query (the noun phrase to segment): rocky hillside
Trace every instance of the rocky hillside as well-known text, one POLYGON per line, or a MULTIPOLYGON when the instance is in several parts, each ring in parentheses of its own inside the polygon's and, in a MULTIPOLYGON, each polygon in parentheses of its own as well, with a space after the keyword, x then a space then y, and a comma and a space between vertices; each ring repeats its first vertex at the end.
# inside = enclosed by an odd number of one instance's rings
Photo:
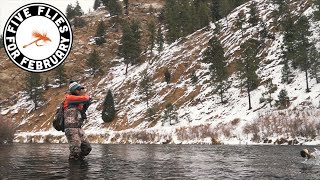
MULTIPOLYGON (((252 37, 256 37, 263 28, 259 25, 241 30, 235 26, 238 13, 244 13, 249 18, 249 8, 251 1, 236 8, 225 18, 207 28, 201 29, 171 44, 167 44, 162 52, 143 52, 144 62, 130 67, 125 76, 125 65, 117 55, 117 47, 122 34, 112 26, 112 18, 108 16, 106 11, 100 10, 83 16, 88 23, 86 27, 75 30, 73 50, 66 61, 67 74, 70 78, 78 80, 87 87, 89 94, 95 99, 88 111, 88 121, 84 127, 90 140, 97 143, 233 143, 305 143, 309 141, 317 144, 320 118, 320 84, 316 83, 315 79, 310 79, 311 93, 305 93, 305 74, 299 70, 294 71, 294 81, 290 84, 281 84, 281 77, 282 61, 281 56, 281 47, 283 43, 283 35, 277 22, 282 19, 274 19, 271 12, 278 7, 269 0, 256 0, 259 16, 266 26, 272 37, 265 40, 265 45, 259 53, 260 63, 257 71, 260 81, 258 88, 251 92, 253 109, 248 110, 248 99, 247 94, 241 87, 235 65, 240 53, 240 46, 252 37), (232 85, 226 94, 227 103, 221 105, 219 95, 213 93, 213 86, 210 80, 209 65, 202 61, 208 42, 214 34, 217 34, 223 46, 228 62, 228 71, 232 85), (139 91, 139 83, 144 69, 150 75, 153 82, 151 99, 149 105, 155 111, 152 120, 147 115, 147 105, 139 91), (113 90, 117 112, 116 119, 111 123, 103 123, 101 116, 102 104, 108 89, 113 90), (102 72, 94 77, 87 73, 84 61, 92 48, 98 48, 103 65, 102 72), (108 27, 106 38, 108 42, 102 46, 91 45, 90 41, 98 23, 101 19, 105 20, 108 27), (177 111, 178 121, 162 123, 165 106, 169 103, 175 104, 177 111), (291 103, 287 109, 280 109, 275 105, 281 89, 286 89, 291 103), (266 92, 268 82, 275 84, 277 89, 269 96, 274 100, 270 103, 261 101, 262 94, 266 92), (171 73, 171 80, 168 85, 164 80, 164 72, 167 67, 171 73), (199 79, 195 84, 190 81, 193 71, 199 79)), ((43 106, 32 112, 33 104, 22 90, 24 73, 6 59, 2 49, 0 55, 1 73, 0 82, 8 85, 1 92, 1 114, 19 124, 19 130, 16 136, 16 142, 66 142, 63 134, 54 130, 51 125, 56 105, 63 99, 63 94, 67 91, 66 87, 58 89, 52 82, 52 88, 45 92, 46 101, 43 106)), ((292 13, 307 16, 313 33, 311 38, 317 42, 316 46, 320 51, 320 22, 315 22, 312 17, 313 12, 316 8, 309 0, 291 1, 289 7, 292 13)), ((137 3, 132 6, 130 16, 124 18, 138 18, 142 23, 142 29, 146 28, 146 23, 149 18, 159 16, 157 12, 152 14, 148 13, 148 6, 144 3, 137 3)), ((163 6, 163 1, 155 1, 152 5, 159 8, 163 6)))

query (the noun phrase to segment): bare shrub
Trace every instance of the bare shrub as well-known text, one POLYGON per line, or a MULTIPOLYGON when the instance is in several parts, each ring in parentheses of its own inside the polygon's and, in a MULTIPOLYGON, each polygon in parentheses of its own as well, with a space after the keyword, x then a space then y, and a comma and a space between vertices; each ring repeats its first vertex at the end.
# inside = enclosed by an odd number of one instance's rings
POLYGON ((304 137, 314 139, 320 132, 320 128, 319 110, 306 110, 300 111, 302 110, 293 109, 295 110, 285 110, 279 111, 275 113, 267 113, 261 116, 252 123, 248 124, 244 127, 243 132, 248 135, 251 134, 253 141, 258 142, 262 140, 263 138, 267 138, 273 136, 285 135, 287 138, 304 137))
MULTIPOLYGON (((253 136, 253 138, 251 140, 255 142, 259 142, 260 141, 260 137, 259 133, 260 131, 259 126, 259 122, 254 122, 254 123, 246 125, 243 130, 246 135, 247 133, 247 135, 251 133, 253 136)), ((261 127, 261 124, 260 125, 261 127)))
POLYGON ((199 139, 211 138, 213 144, 219 144, 218 139, 217 133, 215 129, 211 128, 212 127, 208 124, 206 125, 202 125, 191 127, 182 127, 177 129, 176 132, 178 139, 182 141, 185 141, 199 139))
POLYGON ((231 137, 231 132, 232 126, 231 128, 232 123, 232 122, 228 124, 222 124, 222 123, 217 125, 215 129, 216 132, 219 132, 220 135, 221 133, 224 137, 229 138, 231 137))
POLYGON ((7 143, 12 143, 14 138, 14 135, 16 131, 16 127, 15 123, 14 123, 8 119, 5 119, 1 114, 0 117, 0 144, 7 143))

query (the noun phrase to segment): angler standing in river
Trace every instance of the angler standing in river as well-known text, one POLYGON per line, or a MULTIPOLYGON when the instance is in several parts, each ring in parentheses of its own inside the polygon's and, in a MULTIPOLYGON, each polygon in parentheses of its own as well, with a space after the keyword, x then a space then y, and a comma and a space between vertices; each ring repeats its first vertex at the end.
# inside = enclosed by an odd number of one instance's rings
POLYGON ((81 85, 74 81, 70 81, 69 89, 70 93, 65 95, 64 106, 65 132, 69 145, 70 153, 69 160, 80 160, 89 154, 92 148, 85 136, 84 131, 81 127, 82 127, 83 123, 87 118, 85 113, 88 108, 90 104, 91 99, 89 95, 85 94, 85 90, 81 85))

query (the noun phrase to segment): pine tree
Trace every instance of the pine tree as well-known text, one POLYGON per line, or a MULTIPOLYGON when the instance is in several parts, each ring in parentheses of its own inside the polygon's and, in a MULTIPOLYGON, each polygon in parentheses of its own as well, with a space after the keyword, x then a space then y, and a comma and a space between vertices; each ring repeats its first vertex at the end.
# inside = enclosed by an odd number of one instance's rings
POLYGON ((94 75, 99 68, 101 63, 100 62, 100 58, 98 52, 94 49, 89 55, 89 56, 86 63, 89 68, 91 68, 91 74, 93 74, 94 75))
POLYGON ((132 51, 131 46, 134 41, 133 38, 134 40, 133 34, 130 28, 130 25, 128 24, 124 24, 122 30, 123 34, 121 39, 118 51, 119 51, 119 55, 124 58, 124 62, 126 65, 126 70, 125 74, 127 74, 128 67, 131 61, 132 51))
POLYGON ((130 14, 129 13, 129 9, 128 11, 129 5, 129 0, 124 0, 125 8, 126 11, 125 12, 126 15, 130 14))
POLYGON ((47 77, 44 84, 44 89, 47 90, 49 89, 49 83, 50 85, 49 78, 47 77))
POLYGON ((109 89, 107 94, 103 103, 102 118, 104 122, 112 122, 114 120, 115 116, 116 113, 114 100, 111 90, 109 89))
POLYGON ((223 17, 220 15, 220 5, 219 0, 212 0, 211 7, 212 18, 214 22, 219 20, 223 17))
POLYGON ((103 21, 99 21, 99 24, 98 24, 95 36, 98 37, 103 37, 105 35, 106 29, 106 28, 103 21))
POLYGON ((284 34, 284 43, 283 41, 285 48, 286 46, 286 51, 284 51, 284 53, 289 63, 290 61, 292 66, 295 70, 297 67, 296 59, 297 54, 296 37, 295 27, 293 23, 293 21, 290 17, 291 20, 288 21, 288 25, 285 29, 284 34), (295 30, 289 30, 290 27, 295 30))
POLYGON ((156 28, 155 23, 153 20, 148 23, 149 38, 150 50, 152 54, 152 50, 153 52, 156 36, 156 28))
POLYGON ((106 29, 105 25, 103 21, 99 21, 99 24, 98 24, 95 36, 96 36, 95 41, 95 42, 97 45, 101 45, 106 42, 104 35, 105 36, 106 29))
POLYGON ((154 109, 153 108, 149 108, 147 111, 148 121, 153 121, 154 120, 154 116, 156 113, 154 109))
POLYGON ((0 35, 0 49, 3 48, 3 42, 2 44, 3 40, 3 36, 1 35, 0 35))
POLYGON ((103 6, 108 7, 108 5, 110 1, 111 0, 101 0, 101 4, 102 2, 103 6))
POLYGON ((259 32, 260 41, 263 45, 265 41, 265 39, 269 37, 267 28, 266 24, 262 21, 261 22, 261 28, 262 28, 259 32))
POLYGON ((276 85, 272 83, 272 79, 271 79, 268 81, 267 82, 266 86, 267 90, 266 94, 268 94, 268 98, 266 99, 270 106, 271 108, 272 106, 271 102, 273 101, 272 95, 277 89, 277 85, 276 85))
POLYGON ((239 28, 243 37, 243 35, 244 30, 243 26, 245 22, 246 21, 244 12, 242 11, 240 11, 240 13, 238 15, 236 23, 236 27, 238 30, 239 28))
POLYGON ((293 61, 293 65, 294 67, 298 67, 305 72, 306 82, 306 92, 310 92, 309 84, 308 79, 308 72, 310 68, 310 64, 308 56, 308 50, 311 44, 309 42, 308 37, 311 34, 309 30, 309 23, 307 17, 303 16, 299 18, 296 25, 296 38, 295 45, 296 55, 293 61))
POLYGON ((167 67, 164 73, 165 79, 165 80, 167 83, 168 85, 170 82, 171 78, 171 74, 168 68, 167 67))
POLYGON ((238 69, 241 73, 240 78, 245 81, 245 85, 247 89, 249 104, 249 110, 252 109, 250 92, 257 87, 259 83, 257 73, 256 75, 256 71, 258 68, 258 64, 259 62, 257 56, 256 58, 259 48, 259 43, 258 41, 253 39, 249 39, 249 40, 240 46, 243 53, 242 54, 241 60, 239 60, 237 65, 238 69))
POLYGON ((152 91, 152 84, 151 77, 148 75, 147 70, 144 70, 142 74, 141 75, 141 80, 139 86, 140 84, 139 88, 140 92, 143 96, 143 101, 144 99, 147 103, 147 109, 149 109, 149 102, 152 91))
POLYGON ((68 4, 66 10, 66 15, 69 20, 70 20, 75 16, 74 7, 73 8, 72 4, 68 4))
POLYGON ((177 22, 179 22, 177 29, 180 33, 180 36, 178 37, 177 38, 186 36, 191 33, 195 31, 194 30, 199 28, 200 26, 200 21, 198 18, 197 20, 194 24, 190 23, 193 21, 193 16, 199 17, 197 12, 193 12, 191 12, 191 9, 194 11, 195 11, 195 8, 191 8, 190 3, 189 0, 185 0, 187 1, 181 1, 181 3, 179 3, 180 1, 177 2, 178 11, 179 11, 177 22))
POLYGON ((101 1, 99 0, 95 0, 94 2, 93 9, 96 10, 100 7, 101 1))
MULTIPOLYGON (((203 20, 199 20, 199 18, 200 18, 204 19, 202 17, 198 17, 200 16, 199 11, 200 11, 198 7, 198 9, 194 6, 190 5, 192 6, 189 6, 187 10, 189 11, 187 12, 189 16, 187 27, 184 28, 186 29, 188 33, 187 35, 190 34, 199 29, 203 27, 201 27, 201 22, 203 22, 203 20)), ((206 15, 210 17, 210 14, 205 13, 204 18, 206 15)), ((210 13, 209 11, 208 13, 210 13)))
POLYGON ((221 26, 218 21, 217 23, 216 21, 215 25, 214 34, 219 34, 221 30, 221 26))
POLYGON ((291 68, 290 68, 288 60, 285 60, 284 63, 284 65, 281 71, 282 71, 282 78, 281 82, 284 83, 290 84, 291 83, 293 79, 292 78, 293 75, 292 74, 291 68))
POLYGON ((43 99, 43 96, 42 81, 39 73, 28 73, 26 77, 26 90, 29 97, 29 99, 33 101, 35 105, 35 109, 37 109, 38 108, 40 103, 43 99))
POLYGON ((175 105, 171 104, 173 103, 168 103, 166 106, 165 111, 164 109, 164 114, 162 118, 162 126, 167 122, 169 122, 170 125, 173 125, 172 121, 174 121, 176 124, 178 121, 178 116, 175 105))
POLYGON ((193 71, 191 75, 191 80, 192 84, 196 84, 198 82, 198 78, 194 71, 193 71))
POLYGON ((131 62, 133 65, 138 63, 140 54, 141 52, 140 41, 141 37, 140 32, 140 23, 136 20, 132 20, 131 23, 130 28, 132 32, 133 38, 132 46, 131 47, 133 51, 132 50, 132 55, 131 62))
POLYGON ((77 16, 82 16, 83 14, 83 12, 80 5, 79 6, 79 2, 77 0, 75 8, 74 6, 71 5, 73 4, 68 4, 66 11, 66 15, 69 20, 70 20, 77 16))
POLYGON ((281 82, 284 83, 290 84, 292 81, 294 76, 293 76, 291 68, 289 64, 290 63, 288 58, 289 58, 287 50, 286 50, 283 45, 282 48, 283 55, 281 56, 284 61, 283 62, 284 66, 282 68, 282 78, 281 82))
POLYGON ((225 17, 226 21, 226 25, 228 28, 228 22, 229 22, 228 18, 228 14, 233 10, 233 4, 231 2, 233 1, 227 0, 221 0, 219 1, 220 3, 220 7, 219 11, 220 9, 220 15, 221 13, 222 17, 225 17))
POLYGON ((279 16, 282 14, 287 12, 288 10, 287 4, 286 0, 272 0, 274 4, 278 5, 277 14, 279 16))
POLYGON ((109 0, 108 4, 107 6, 111 16, 120 15, 122 15, 122 8, 118 1, 116 0, 109 0))
POLYGON ((315 78, 317 83, 320 83, 320 55, 316 48, 314 44, 313 43, 309 50, 309 56, 308 54, 309 60, 309 61, 311 65, 310 73, 312 78, 315 78))
POLYGON ((160 52, 163 50, 164 40, 163 34, 162 33, 161 26, 159 26, 157 34, 157 38, 158 50, 160 52))
POLYGON ((209 63, 210 65, 209 69, 211 74, 211 80, 212 84, 216 85, 215 89, 214 91, 220 94, 221 103, 224 103, 223 96, 230 86, 230 83, 227 81, 228 77, 226 66, 226 59, 224 55, 224 50, 220 42, 216 36, 215 36, 211 39, 210 39, 208 47, 204 53, 204 62, 209 63))
POLYGON ((283 21, 281 21, 281 25, 283 30, 284 36, 284 43, 286 47, 287 45, 288 58, 292 61, 295 55, 292 53, 296 50, 294 50, 296 32, 295 28, 294 21, 293 17, 289 14, 286 14, 283 21))
POLYGON ((281 107, 287 108, 289 105, 289 99, 287 91, 284 89, 283 89, 279 92, 278 99, 278 105, 281 107))
POLYGON ((256 3, 254 2, 252 2, 250 6, 250 17, 248 21, 252 26, 253 27, 258 25, 259 19, 257 12, 257 10, 256 3))
POLYGON ((174 0, 166 0, 166 2, 164 8, 164 12, 166 27, 168 30, 167 34, 166 36, 169 43, 171 43, 173 42, 180 37, 181 37, 181 28, 180 22, 181 24, 180 17, 180 8, 178 2, 177 2, 174 0))
POLYGON ((294 21, 290 14, 286 14, 284 17, 284 19, 281 23, 281 25, 283 29, 284 36, 283 41, 283 46, 281 47, 282 51, 282 55, 281 58, 283 59, 283 63, 284 65, 282 69, 282 83, 286 83, 288 84, 292 82, 293 78, 294 77, 292 73, 291 66, 290 66, 295 58, 296 54, 295 53, 295 38, 296 34, 294 25, 294 21))
POLYGON ((56 79, 58 80, 59 86, 59 87, 63 86, 61 85, 67 82, 67 76, 65 72, 64 64, 63 63, 61 64, 56 68, 54 72, 55 74, 56 79))
POLYGON ((320 20, 320 1, 318 0, 313 0, 314 3, 317 8, 316 12, 315 10, 314 12, 314 16, 317 22, 318 21, 320 20))
POLYGON ((239 6, 248 1, 249 0, 233 0, 233 7, 235 8, 239 6))
POLYGON ((206 2, 202 2, 202 0, 199 5, 198 12, 198 17, 200 25, 200 28, 207 27, 208 27, 208 26, 210 22, 210 15, 209 11, 210 11, 208 6, 206 2))
POLYGON ((219 7, 220 13, 222 17, 226 17, 227 19, 227 15, 233 10, 233 6, 230 0, 220 0, 219 3, 219 7))
POLYGON ((84 14, 82 9, 81 6, 80 6, 78 1, 77 0, 76 5, 74 8, 74 15, 77 16, 82 16, 84 14))
POLYGON ((124 74, 127 74, 128 67, 130 63, 132 64, 136 64, 139 60, 140 55, 141 51, 140 44, 140 28, 139 23, 134 20, 130 23, 127 23, 123 24, 123 28, 122 29, 123 33, 122 37, 120 41, 119 49, 118 50, 119 56, 124 58, 124 62, 126 65, 126 73, 124 74))

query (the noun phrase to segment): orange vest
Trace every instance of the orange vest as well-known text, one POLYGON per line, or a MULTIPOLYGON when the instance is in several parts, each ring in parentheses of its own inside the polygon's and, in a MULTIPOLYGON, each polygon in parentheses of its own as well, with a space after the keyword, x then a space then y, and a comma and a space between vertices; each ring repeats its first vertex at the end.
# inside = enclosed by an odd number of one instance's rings
POLYGON ((88 103, 90 98, 90 96, 88 95, 79 96, 67 94, 63 97, 65 98, 64 103, 64 107, 65 111, 68 107, 76 107, 79 109, 77 110, 82 110, 83 106, 84 103, 88 103))

